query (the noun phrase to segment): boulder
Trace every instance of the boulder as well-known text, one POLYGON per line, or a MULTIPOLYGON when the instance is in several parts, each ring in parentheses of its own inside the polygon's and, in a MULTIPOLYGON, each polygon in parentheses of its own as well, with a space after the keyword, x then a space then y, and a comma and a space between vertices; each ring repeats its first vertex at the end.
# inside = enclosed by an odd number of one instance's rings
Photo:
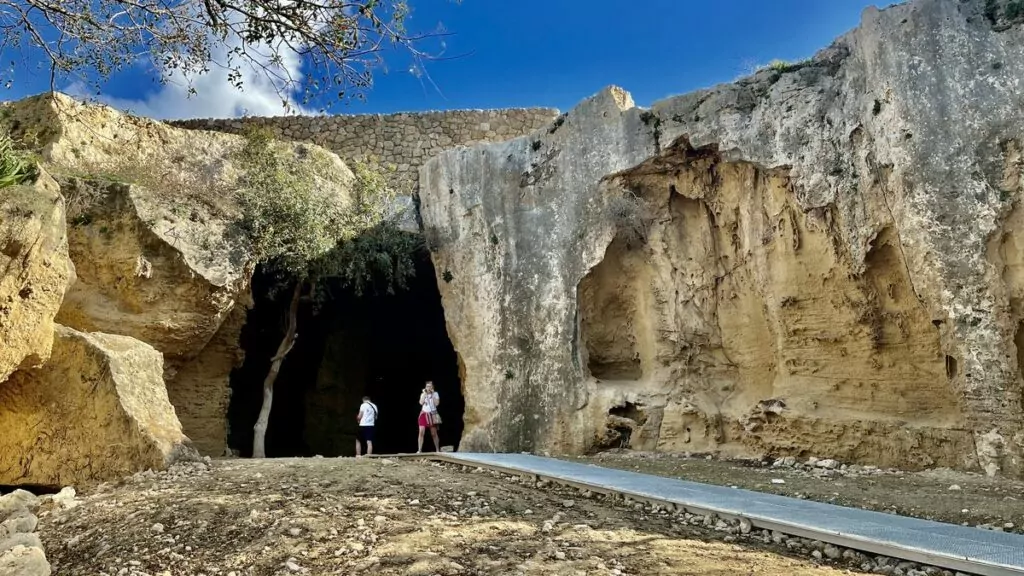
POLYGON ((0 391, 0 484, 60 486, 119 478, 145 469, 162 469, 179 458, 195 456, 168 399, 162 372, 162 355, 152 347, 131 337, 81 332, 57 325, 51 359, 41 367, 17 371, 0 391))
POLYGON ((201 351, 248 285, 251 263, 247 245, 227 229, 237 212, 230 193, 240 174, 231 157, 243 142, 239 137, 178 129, 102 106, 82 104, 61 94, 46 94, 9 104, 5 114, 16 138, 41 155, 44 165, 58 180, 66 198, 70 253, 78 274, 61 310, 59 322, 75 329, 131 336, 161 350, 171 362, 190 359, 201 351))
POLYGON ((50 576, 52 571, 43 551, 37 547, 27 547, 23 545, 16 545, 10 550, 0 555, 0 574, 23 576, 50 576))
POLYGON ((40 507, 40 499, 30 492, 21 489, 17 489, 0 497, 0 521, 4 520, 18 511, 23 510, 33 513, 40 507))
POLYGON ((18 546, 31 547, 42 549, 43 545, 38 535, 34 533, 28 533, 20 532, 9 535, 5 538, 0 539, 0 556, 18 546))
MULTIPOLYGON (((247 287, 249 273, 244 252, 232 251, 223 240, 224 223, 197 218, 166 219, 161 207, 153 201, 161 198, 158 192, 136 184, 67 178, 61 187, 69 203, 68 226, 69 253, 77 271, 77 280, 71 287, 56 319, 62 324, 83 331, 127 335, 147 343, 165 354, 169 361, 179 363, 197 356, 216 332, 247 287)), ((164 207, 168 211, 176 209, 169 205, 164 207)))
POLYGON ((69 259, 65 222, 65 204, 56 182, 45 173, 33 184, 10 186, 0 190, 0 298, 0 378, 0 388, 13 370, 41 365, 49 357, 53 336, 53 322, 73 274, 73 268, 69 259))
POLYGON ((663 411, 649 437, 660 449, 745 455, 814 453, 844 461, 905 467, 942 466, 1016 474, 1024 470, 1024 352, 1024 161, 1024 114, 1016 87, 1024 72, 1024 41, 1005 31, 1021 24, 988 17, 985 0, 919 0, 864 12, 862 25, 807 61, 767 67, 744 79, 637 108, 621 88, 606 89, 534 135, 444 152, 420 169, 421 216, 435 263, 450 335, 459 355, 467 406, 463 450, 585 452, 604 438, 607 418, 625 397, 646 411, 663 411))
POLYGON ((50 573, 49 565, 45 558, 42 542, 35 532, 39 521, 35 513, 40 507, 40 498, 24 490, 18 489, 0 496, 0 574, 25 575, 23 576, 45 575, 50 573))

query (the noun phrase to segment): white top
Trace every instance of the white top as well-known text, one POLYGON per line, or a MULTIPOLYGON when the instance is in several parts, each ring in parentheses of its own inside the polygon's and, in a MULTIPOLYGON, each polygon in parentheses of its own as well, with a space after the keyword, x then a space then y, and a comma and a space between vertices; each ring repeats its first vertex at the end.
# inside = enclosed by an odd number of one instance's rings
POLYGON ((360 418, 359 422, 360 426, 374 426, 377 413, 377 406, 371 402, 364 401, 361 406, 359 414, 360 418))
MULTIPOLYGON (((436 391, 424 398, 425 400, 422 406, 421 412, 426 413, 437 413, 437 404, 439 401, 439 396, 436 391)), ((425 397, 421 393, 421 398, 425 397)))

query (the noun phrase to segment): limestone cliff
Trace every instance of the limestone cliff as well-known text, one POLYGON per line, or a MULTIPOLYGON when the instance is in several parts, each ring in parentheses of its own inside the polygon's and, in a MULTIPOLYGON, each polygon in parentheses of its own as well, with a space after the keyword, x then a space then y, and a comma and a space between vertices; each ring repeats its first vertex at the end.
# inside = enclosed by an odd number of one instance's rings
POLYGON ((0 389, 0 483, 62 486, 95 480, 114 479, 147 468, 160 469, 179 458, 193 455, 167 396, 163 379, 161 354, 151 346, 129 337, 94 333, 89 335, 58 325, 51 359, 40 368, 18 371, 0 389))
MULTIPOLYGON (((221 455, 225 451, 229 376, 241 357, 237 339, 244 322, 253 263, 247 243, 230 228, 238 213, 233 198, 244 170, 235 158, 245 140, 232 135, 183 129, 122 113, 105 106, 85 105, 60 94, 46 94, 6 105, 2 115, 17 139, 40 155, 44 165, 58 180, 67 205, 67 244, 78 275, 60 306, 57 321, 76 330, 132 336, 163 353, 167 386, 186 431, 206 454, 221 455)), ((337 156, 310 144, 289 144, 295 163, 317 163, 319 185, 345 201, 353 175, 337 156)))
POLYGON ((881 10, 865 10, 862 25, 808 61, 765 69, 744 80, 637 108, 622 90, 607 89, 532 136, 444 153, 421 168, 422 220, 432 246, 450 334, 461 358, 467 405, 465 449, 583 451, 627 434, 633 446, 675 450, 814 455, 905 467, 936 465, 1018 474, 1024 469, 1021 354, 1024 293, 1020 205, 1024 112, 1019 97, 1024 70, 1024 29, 978 0, 919 0, 881 10))
POLYGON ((39 366, 49 357, 53 336, 53 321, 74 271, 69 259, 65 220, 65 205, 57 184, 48 174, 42 174, 34 184, 11 186, 0 190, 0 343, 0 385, 15 369, 39 366))
POLYGON ((11 104, 6 114, 14 135, 40 153, 46 166, 62 183, 62 192, 68 199, 69 247, 79 275, 62 308, 59 321, 78 329, 130 335, 153 345, 173 359, 193 357, 203 348, 248 282, 246 246, 225 242, 223 231, 234 210, 228 191, 239 172, 228 160, 238 145, 237 138, 170 128, 157 122, 124 114, 103 106, 84 105, 59 94, 38 96, 11 104))

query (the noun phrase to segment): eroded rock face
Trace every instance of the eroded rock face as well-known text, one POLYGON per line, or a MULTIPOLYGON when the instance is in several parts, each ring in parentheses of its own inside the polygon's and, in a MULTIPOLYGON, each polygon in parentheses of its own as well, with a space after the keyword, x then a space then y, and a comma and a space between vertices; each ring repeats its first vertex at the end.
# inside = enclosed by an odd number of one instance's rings
POLYGON ((572 445, 566 417, 588 402, 578 347, 576 289, 588 269, 597 264, 614 231, 604 217, 603 176, 635 166, 655 153, 654 141, 626 93, 613 89, 585 102, 541 133, 499 144, 453 150, 429 161, 421 171, 421 209, 427 240, 433 250, 449 335, 459 355, 466 406, 462 450, 527 450, 551 443, 572 445))
MULTIPOLYGON (((165 355, 165 379, 187 433, 206 454, 223 455, 230 373, 241 355, 237 337, 244 319, 254 261, 246 241, 230 227, 238 214, 233 199, 244 169, 235 159, 245 140, 233 135, 176 128, 151 120, 135 117, 104 106, 84 105, 59 94, 38 96, 7 105, 5 113, 14 135, 41 155, 48 170, 55 175, 67 200, 68 244, 78 274, 61 307, 56 321, 79 331, 128 335, 152 346, 165 355)), ((336 193, 340 202, 346 202, 354 175, 336 155, 311 144, 287 144, 297 163, 316 163, 319 187, 336 193)))
POLYGON ((226 240, 224 232, 236 211, 230 192, 236 184, 240 172, 230 159, 242 143, 238 137, 171 128, 161 123, 124 114, 104 106, 84 105, 59 94, 39 96, 10 104, 6 113, 15 136, 41 153, 46 166, 60 182, 67 201, 70 249, 79 277, 69 292, 58 321, 80 330, 129 335, 150 344, 175 361, 194 357, 206 344, 247 286, 251 265, 245 242, 226 240))
POLYGON ((804 212, 797 203, 786 170, 763 170, 747 162, 727 163, 716 152, 679 150, 656 162, 612 180, 644 198, 652 208, 645 244, 630 247, 621 236, 610 244, 602 261, 580 282, 579 299, 582 347, 587 353, 587 370, 607 389, 646 406, 635 419, 654 441, 646 447, 675 451, 707 451, 730 445, 758 452, 824 450, 842 460, 907 465, 973 466, 973 441, 960 400, 950 383, 939 334, 923 304, 915 297, 896 233, 887 214, 876 214, 881 227, 859 272, 836 240, 838 216, 832 208, 804 212), (657 403, 639 395, 664 393, 657 403), (651 411, 659 411, 659 421, 646 422, 651 411), (633 383, 657 384, 660 389, 637 387, 633 383))
POLYGON ((231 310, 248 282, 245 257, 231 252, 222 240, 223 224, 211 223, 196 215, 173 219, 174 205, 153 206, 160 193, 138 185, 68 178, 61 187, 68 200, 69 244, 71 258, 76 264, 77 281, 67 295, 57 318, 58 322, 80 330, 128 335, 151 345, 165 354, 173 362, 191 359, 203 349, 231 310))
POLYGON ((12 186, 0 190, 0 272, 0 343, 0 385, 15 369, 39 366, 49 357, 53 336, 53 321, 74 271, 69 259, 65 223, 65 205, 56 182, 44 173, 35 184, 12 186))
POLYGON ((227 452, 227 415, 231 396, 230 375, 233 370, 242 365, 245 355, 240 343, 242 329, 245 324, 250 303, 246 301, 237 304, 231 309, 217 331, 200 353, 192 360, 181 364, 173 378, 167 380, 168 397, 175 408, 183 429, 192 441, 195 448, 203 455, 222 456, 227 452))
POLYGON ((765 70, 744 80, 657 103, 640 111, 616 88, 597 95, 542 132, 513 141, 444 153, 421 170, 422 221, 432 244, 450 332, 465 368, 467 448, 502 450, 546 448, 582 451, 608 440, 608 427, 629 431, 630 441, 661 449, 815 455, 904 467, 940 465, 1016 474, 1022 470, 1021 308, 1021 157, 1024 117, 1018 98, 1024 63, 1020 23, 990 22, 983 1, 919 0, 884 10, 868 9, 861 26, 807 62, 765 70), (615 204, 634 195, 646 202, 639 241, 625 232, 636 227, 616 220, 615 204))
POLYGON ((43 367, 15 372, 0 390, 0 484, 13 485, 25 484, 60 486, 92 481, 114 479, 145 469, 162 469, 177 459, 195 455, 168 399, 162 373, 162 355, 151 346, 129 337, 95 333, 83 333, 58 325, 50 359, 43 367))

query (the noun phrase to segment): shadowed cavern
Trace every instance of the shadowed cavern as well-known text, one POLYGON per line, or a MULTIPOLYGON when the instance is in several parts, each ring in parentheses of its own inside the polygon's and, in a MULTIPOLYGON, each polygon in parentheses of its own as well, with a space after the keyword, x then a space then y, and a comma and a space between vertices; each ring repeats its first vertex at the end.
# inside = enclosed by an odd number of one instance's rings
MULTIPOLYGON (((353 455, 357 423, 355 419, 363 394, 369 394, 379 409, 374 450, 378 453, 412 452, 416 450, 418 395, 426 380, 432 380, 442 399, 440 409, 444 422, 440 430, 441 445, 457 447, 462 433, 463 401, 455 351, 448 337, 433 266, 425 249, 416 254, 416 274, 403 289, 396 289, 394 294, 367 292, 360 296, 338 285, 330 286, 329 295, 318 307, 306 302, 299 311, 298 340, 283 363, 276 384, 266 443, 268 457, 353 455)), ((285 297, 268 295, 271 281, 266 273, 258 270, 253 281, 254 304, 240 338, 246 359, 231 377, 232 396, 229 411, 229 446, 243 456, 252 455, 253 428, 262 400, 262 384, 283 332, 285 297)), ((428 434, 423 449, 432 449, 428 434)))

